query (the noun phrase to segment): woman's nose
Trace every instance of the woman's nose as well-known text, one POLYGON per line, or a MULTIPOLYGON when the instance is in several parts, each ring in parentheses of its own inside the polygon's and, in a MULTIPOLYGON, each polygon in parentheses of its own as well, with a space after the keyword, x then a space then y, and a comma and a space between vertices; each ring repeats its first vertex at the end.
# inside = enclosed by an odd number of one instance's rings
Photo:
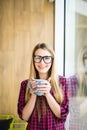
POLYGON ((44 59, 42 59, 40 63, 43 64, 45 64, 44 59))

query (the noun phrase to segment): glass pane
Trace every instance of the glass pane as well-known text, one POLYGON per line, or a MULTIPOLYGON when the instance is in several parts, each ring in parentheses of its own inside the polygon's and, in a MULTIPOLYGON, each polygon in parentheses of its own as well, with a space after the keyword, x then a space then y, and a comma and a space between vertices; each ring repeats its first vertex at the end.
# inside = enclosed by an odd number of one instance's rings
POLYGON ((87 0, 66 0, 66 21, 65 26, 66 24, 65 31, 65 74, 68 78, 69 98, 69 112, 70 110, 69 117, 66 119, 71 119, 66 122, 66 129, 73 130, 87 130, 87 0), (82 49, 84 50, 81 50, 82 49))
POLYGON ((69 76, 76 73, 77 69, 77 63, 78 55, 80 51, 81 48, 86 44, 87 44, 87 0, 67 0, 66 3, 66 22, 65 39, 65 45, 66 43, 65 48, 66 46, 65 51, 65 75, 68 76, 69 76))

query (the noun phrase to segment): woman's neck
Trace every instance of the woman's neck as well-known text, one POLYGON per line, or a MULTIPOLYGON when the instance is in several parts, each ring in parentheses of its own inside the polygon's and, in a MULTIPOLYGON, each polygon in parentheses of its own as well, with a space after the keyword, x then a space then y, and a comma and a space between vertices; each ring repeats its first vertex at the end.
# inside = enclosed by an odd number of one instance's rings
POLYGON ((40 79, 48 79, 47 73, 45 76, 45 74, 41 74, 39 75, 40 79))

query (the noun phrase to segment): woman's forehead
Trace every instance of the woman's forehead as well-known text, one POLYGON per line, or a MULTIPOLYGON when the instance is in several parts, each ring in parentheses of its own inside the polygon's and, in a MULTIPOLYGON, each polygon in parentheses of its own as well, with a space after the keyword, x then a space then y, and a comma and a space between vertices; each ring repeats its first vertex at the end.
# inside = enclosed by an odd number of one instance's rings
POLYGON ((44 55, 51 56, 51 53, 47 50, 43 49, 39 48, 41 49, 37 49, 35 53, 35 55, 39 55, 44 56, 44 55))

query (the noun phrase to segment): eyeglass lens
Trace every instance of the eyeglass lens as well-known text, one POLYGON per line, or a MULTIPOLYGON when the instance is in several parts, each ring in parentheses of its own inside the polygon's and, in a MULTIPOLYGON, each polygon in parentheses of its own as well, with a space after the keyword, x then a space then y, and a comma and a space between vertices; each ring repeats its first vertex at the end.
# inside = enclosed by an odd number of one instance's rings
POLYGON ((34 62, 39 63, 42 61, 43 58, 43 60, 46 64, 51 63, 53 58, 51 57, 53 56, 42 56, 44 57, 37 55, 35 55, 34 58, 34 62))

